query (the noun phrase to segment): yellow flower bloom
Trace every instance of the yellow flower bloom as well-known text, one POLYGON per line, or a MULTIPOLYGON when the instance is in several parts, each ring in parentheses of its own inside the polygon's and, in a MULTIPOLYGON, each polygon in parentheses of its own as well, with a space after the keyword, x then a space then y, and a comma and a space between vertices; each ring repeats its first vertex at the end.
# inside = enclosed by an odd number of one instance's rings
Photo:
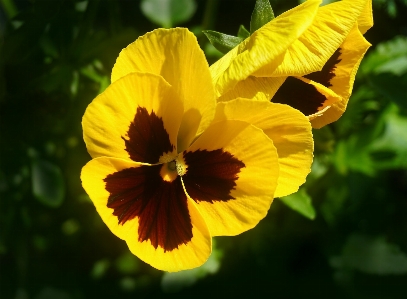
POLYGON ((112 71, 112 84, 87 107, 82 122, 85 142, 88 150, 93 159, 83 167, 81 177, 83 187, 89 195, 102 219, 115 235, 126 241, 132 253, 158 269, 169 271, 188 269, 202 265, 211 254, 211 236, 236 235, 254 227, 267 213, 279 183, 280 193, 294 192, 304 181, 312 160, 312 140, 311 129, 306 117, 296 110, 285 105, 269 103, 260 103, 262 110, 270 111, 270 117, 261 114, 255 102, 241 99, 232 102, 228 105, 216 107, 215 95, 208 64, 195 36, 186 29, 158 29, 141 37, 121 52, 112 71), (255 126, 247 116, 240 116, 242 108, 253 110, 253 117, 258 115, 255 126), (292 181, 287 181, 288 172, 280 179, 279 168, 294 172, 292 181))
POLYGON ((344 0, 320 7, 320 0, 310 0, 284 13, 268 23, 254 33, 247 39, 210 67, 217 97, 219 102, 229 101, 237 97, 241 97, 287 104, 299 110, 309 117, 313 126, 318 128, 337 120, 345 110, 352 89, 355 76, 360 62, 370 45, 364 38, 362 34, 373 25, 371 0, 344 0))

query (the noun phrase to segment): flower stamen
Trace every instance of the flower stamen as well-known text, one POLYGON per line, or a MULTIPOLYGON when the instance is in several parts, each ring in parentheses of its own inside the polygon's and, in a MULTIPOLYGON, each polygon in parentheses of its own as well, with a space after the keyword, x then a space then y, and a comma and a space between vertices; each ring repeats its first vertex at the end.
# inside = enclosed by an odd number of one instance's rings
POLYGON ((175 180, 178 175, 177 171, 177 167, 176 162, 174 159, 173 161, 171 161, 162 165, 160 172, 160 174, 164 181, 171 182, 175 180))
POLYGON ((182 176, 186 174, 188 168, 187 164, 186 164, 184 159, 183 154, 181 154, 177 157, 176 162, 176 169, 179 176, 182 176))

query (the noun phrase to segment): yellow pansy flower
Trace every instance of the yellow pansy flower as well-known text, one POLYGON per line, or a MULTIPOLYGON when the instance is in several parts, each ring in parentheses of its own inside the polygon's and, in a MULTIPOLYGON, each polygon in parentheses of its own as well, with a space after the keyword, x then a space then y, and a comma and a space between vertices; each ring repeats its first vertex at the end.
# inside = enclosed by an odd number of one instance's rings
POLYGON ((93 159, 83 167, 81 175, 82 184, 104 222, 115 235, 126 241, 130 251, 144 261, 161 270, 176 271, 193 268, 202 265, 211 254, 211 236, 236 235, 254 227, 265 216, 276 193, 294 192, 305 179, 310 167, 313 145, 310 125, 306 117, 298 111, 285 105, 269 103, 260 103, 262 110, 252 101, 238 99, 227 105, 216 107, 215 93, 207 61, 193 34, 185 28, 155 30, 139 38, 120 53, 112 72, 112 84, 87 107, 82 123, 84 138, 88 151, 93 159), (299 175, 295 173, 292 181, 287 181, 288 173, 297 160, 299 175), (257 118, 254 122, 246 116, 241 116, 242 109, 250 109, 257 118), (260 110, 270 111, 269 116, 261 114, 260 110), (285 173, 281 179, 279 175, 281 167, 285 173))
POLYGON ((345 110, 352 88, 357 69, 363 57, 370 45, 364 38, 362 34, 373 25, 371 0, 343 0, 319 7, 321 0, 310 0, 282 14, 256 31, 248 38, 210 67, 218 101, 222 102, 241 97, 287 104, 299 110, 309 117, 313 126, 319 128, 338 119, 345 110))

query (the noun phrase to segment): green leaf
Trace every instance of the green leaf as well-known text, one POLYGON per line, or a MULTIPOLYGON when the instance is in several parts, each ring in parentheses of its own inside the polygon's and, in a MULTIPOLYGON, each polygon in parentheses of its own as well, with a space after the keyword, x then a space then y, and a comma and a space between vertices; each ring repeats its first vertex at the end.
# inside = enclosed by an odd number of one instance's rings
POLYGON ((267 23, 274 19, 274 13, 270 4, 269 0, 257 0, 251 17, 250 28, 250 32, 253 34, 256 30, 260 28, 267 23))
POLYGON ((332 178, 331 182, 335 181, 335 184, 330 184, 330 186, 327 190, 326 194, 322 203, 320 207, 320 212, 323 217, 327 223, 331 225, 335 225, 340 218, 344 208, 344 206, 349 195, 349 190, 347 186, 344 181, 344 177, 342 176, 331 177, 332 178))
POLYGON ((369 176, 373 176, 375 174, 376 170, 370 157, 368 151, 367 146, 371 141, 373 137, 369 129, 367 129, 357 134, 351 135, 347 140, 343 140, 338 142, 333 155, 333 161, 335 166, 337 170, 340 174, 345 175, 351 170, 363 173, 369 176))
POLYGON ((371 51, 363 61, 361 68, 361 72, 366 75, 375 74, 387 73, 391 73, 398 76, 407 73, 407 37, 398 36, 387 42, 380 43, 372 52, 371 51))
MULTIPOLYGON (((376 90, 377 93, 383 96, 392 101, 400 107, 406 109, 407 109, 407 88, 406 90, 407 82, 407 73, 400 76, 389 73, 381 73, 376 75, 370 75, 368 80, 372 89, 376 90)), ((407 57, 406 62, 407 64, 407 57)))
POLYGON ((62 203, 64 198, 65 192, 65 185, 61 170, 58 166, 50 162, 42 160, 35 160, 32 164, 32 190, 35 197, 42 203, 50 207, 54 208, 59 207, 62 203))
POLYGON ((362 272, 370 274, 387 275, 391 274, 396 275, 407 274, 407 255, 401 251, 397 245, 388 242, 382 237, 375 237, 359 234, 352 234, 348 239, 345 245, 341 256, 331 259, 331 265, 336 268, 343 269, 358 270, 362 272))
POLYGON ((212 45, 218 50, 223 53, 227 53, 228 52, 239 44, 243 41, 243 38, 233 36, 225 34, 210 30, 204 30, 203 32, 209 40, 212 45))
POLYGON ((378 66, 375 71, 377 73, 386 73, 386 72, 395 74, 396 75, 401 75, 407 72, 407 56, 402 56, 400 57, 396 57, 378 66))
POLYGON ((389 109, 388 113, 385 114, 384 130, 382 135, 372 141, 369 146, 369 153, 373 163, 377 168, 386 169, 394 169, 407 168, 407 118, 397 114, 397 107, 393 105, 395 109, 389 109))
POLYGON ((144 15, 151 21, 163 27, 168 28, 172 27, 177 24, 187 21, 193 16, 197 8, 195 0, 142 0, 141 5, 141 9, 144 15))
POLYGON ((298 212, 305 217, 312 220, 315 219, 316 213, 314 208, 312 205, 311 199, 304 188, 300 188, 299 191, 293 194, 280 198, 281 201, 290 208, 298 212))
POLYGON ((245 39, 249 37, 250 36, 250 32, 243 26, 245 25, 240 25, 237 36, 243 39, 245 39))
POLYGON ((98 93, 99 94, 103 92, 110 84, 110 78, 107 76, 103 76, 101 81, 98 83, 100 83, 100 87, 98 93))

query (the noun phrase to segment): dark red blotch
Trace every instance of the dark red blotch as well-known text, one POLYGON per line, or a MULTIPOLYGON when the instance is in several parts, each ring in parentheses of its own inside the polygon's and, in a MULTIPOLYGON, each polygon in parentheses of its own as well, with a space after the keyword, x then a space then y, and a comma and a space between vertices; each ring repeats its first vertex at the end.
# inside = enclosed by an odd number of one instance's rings
MULTIPOLYGON (((327 98, 317 90, 317 88, 294 77, 288 77, 271 100, 272 102, 286 104, 301 111, 305 115, 311 115, 319 111, 318 108, 322 107, 327 98)), ((342 60, 339 58, 341 54, 341 50, 339 47, 326 63, 321 71, 315 72, 305 76, 304 77, 319 83, 327 87, 333 86, 330 81, 335 75, 334 72, 337 64, 342 60)))
POLYGON ((275 103, 279 103, 286 104, 300 111, 305 115, 310 115, 316 113, 318 110, 326 100, 326 97, 322 94, 312 85, 304 82, 294 77, 287 77, 286 80, 273 97, 271 101, 275 103))
POLYGON ((334 53, 329 59, 322 69, 321 71, 314 72, 305 76, 304 77, 319 83, 325 86, 326 87, 328 87, 333 86, 332 85, 330 81, 335 75, 335 73, 336 65, 342 60, 339 58, 341 54, 341 48, 338 48, 334 53))
POLYGON ((153 164, 159 162, 159 158, 166 152, 171 152, 174 148, 170 141, 169 135, 165 129, 162 118, 158 117, 153 110, 150 115, 145 107, 138 107, 133 121, 130 125, 127 134, 128 139, 122 138, 125 142, 126 150, 133 161, 153 164))
POLYGON ((235 198, 229 194, 235 188, 237 179, 241 169, 246 166, 244 163, 236 158, 231 154, 220 149, 211 151, 203 150, 199 150, 192 152, 186 152, 184 155, 184 159, 187 166, 187 173, 182 177, 187 192, 191 198, 198 202, 201 201, 206 201, 212 203, 215 201, 227 201, 235 198))
POLYGON ((155 249, 159 246, 165 251, 172 251, 182 244, 187 244, 192 238, 192 224, 187 205, 187 198, 183 189, 180 177, 171 182, 164 181, 160 174, 161 165, 143 166, 136 168, 130 168, 119 171, 109 175, 104 179, 106 185, 106 189, 110 194, 107 205, 107 207, 114 209, 113 215, 118 216, 118 224, 123 224, 127 221, 139 216, 138 241, 141 242, 150 240, 155 249))

